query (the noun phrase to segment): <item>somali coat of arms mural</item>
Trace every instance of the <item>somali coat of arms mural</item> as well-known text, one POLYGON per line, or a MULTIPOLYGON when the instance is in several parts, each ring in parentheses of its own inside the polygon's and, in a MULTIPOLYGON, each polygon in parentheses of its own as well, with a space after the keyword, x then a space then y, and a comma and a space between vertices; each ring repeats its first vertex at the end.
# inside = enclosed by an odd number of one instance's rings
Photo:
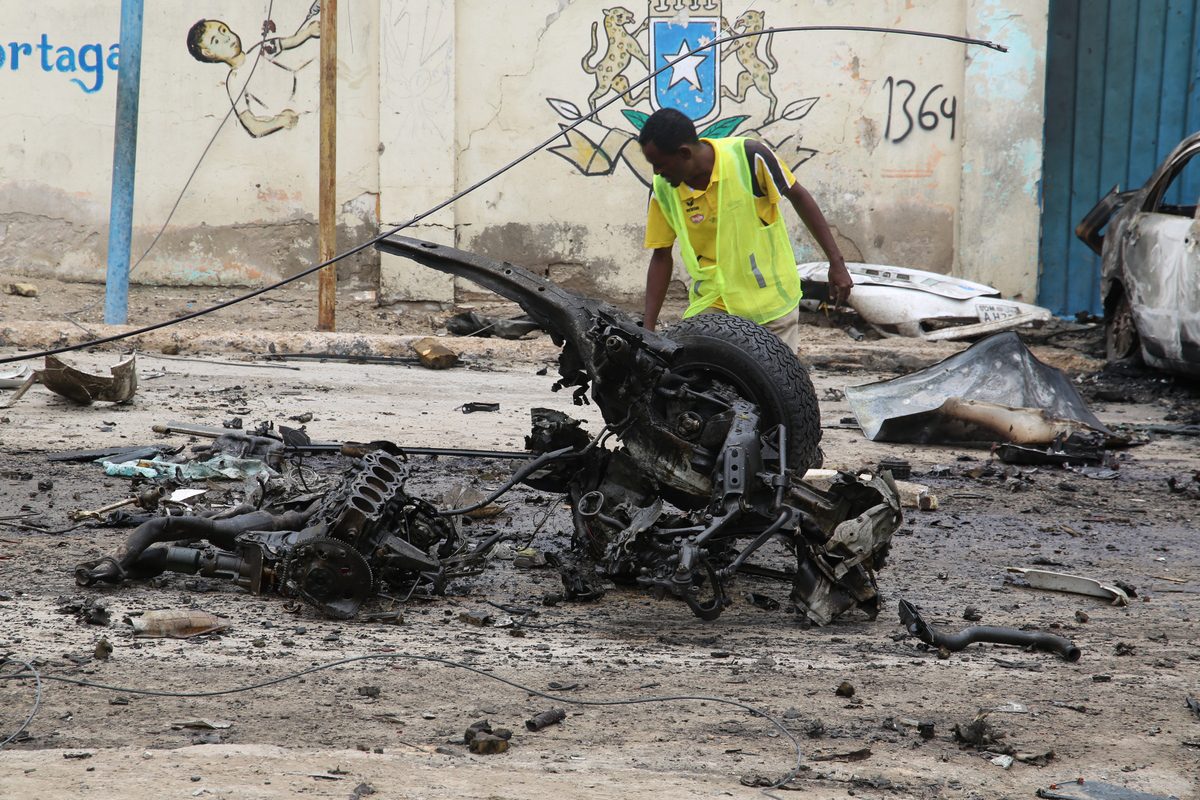
POLYGON ((635 12, 621 5, 603 9, 602 19, 591 24, 590 45, 580 61, 581 70, 593 79, 595 85, 585 101, 589 113, 616 94, 623 101, 622 122, 612 127, 594 117, 570 131, 564 130, 586 114, 576 103, 564 98, 547 98, 548 105, 568 123, 560 123, 566 142, 548 148, 587 176, 612 175, 623 162, 644 185, 651 186, 653 172, 636 145, 637 134, 653 109, 676 108, 694 121, 700 137, 749 136, 765 141, 794 170, 817 152, 802 146, 797 122, 807 115, 819 99, 814 96, 790 101, 779 110, 780 101, 771 82, 779 67, 772 53, 772 32, 698 50, 721 37, 766 30, 765 14, 761 11, 746 11, 731 25, 723 15, 721 0, 649 0, 646 14, 639 24, 635 12), (767 102, 766 114, 737 113, 753 91, 767 102), (630 86, 674 60, 674 64, 636 90, 630 86), (722 116, 722 103, 738 106, 731 115, 722 116))

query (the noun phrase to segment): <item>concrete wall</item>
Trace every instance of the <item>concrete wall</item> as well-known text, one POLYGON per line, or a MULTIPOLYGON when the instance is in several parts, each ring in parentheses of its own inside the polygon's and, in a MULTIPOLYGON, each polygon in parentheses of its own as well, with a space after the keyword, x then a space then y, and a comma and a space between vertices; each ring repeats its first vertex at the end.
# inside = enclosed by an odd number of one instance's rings
MULTIPOLYGON (((547 140, 551 145, 407 232, 524 264, 568 285, 636 305, 648 256, 641 246, 649 172, 636 147, 637 122, 656 105, 643 93, 631 107, 620 101, 564 137, 557 131, 648 72, 637 58, 606 57, 610 37, 637 55, 651 46, 643 22, 661 12, 670 15, 678 0, 537 0, 515 5, 484 0, 342 0, 339 24, 339 199, 343 204, 342 246, 360 242, 380 225, 398 226, 547 140)), ((848 258, 963 274, 1029 299, 1035 295, 1047 0, 859 0, 849 3, 762 0, 753 5, 766 26, 851 24, 927 30, 992 39, 1011 46, 1009 55, 934 39, 856 32, 781 34, 722 55, 717 76, 699 65, 693 102, 708 103, 699 125, 763 138, 777 149, 820 202, 848 258)), ((161 240, 134 276, 143 280, 259 283, 304 267, 315 255, 317 91, 317 39, 282 55, 299 56, 295 92, 284 104, 299 112, 295 126, 254 138, 235 120, 226 121, 228 65, 197 62, 185 47, 186 31, 200 15, 226 21, 248 48, 260 35, 266 3, 211 0, 201 5, 148 3, 145 37, 134 249, 137 256, 158 231, 214 132, 220 129, 161 240)), ((0 268, 98 279, 104 267, 116 73, 59 72, 36 63, 43 32, 55 47, 100 43, 105 54, 118 37, 118 4, 0 1, 7 23, 0 44, 31 42, 34 50, 16 69, 0 64, 0 82, 12 113, 0 138, 7 155, 0 163, 0 268)), ((468 287, 399 259, 384 258, 377 277, 384 299, 451 301, 468 287)), ((306 2, 275 0, 272 14, 280 34, 292 33, 309 12, 306 2)), ((700 0, 690 22, 720 14, 735 23, 745 4, 700 0)), ((800 223, 791 217, 799 257, 821 257, 800 223)), ((280 92, 274 63, 261 65, 264 92, 280 92)), ((358 256, 358 274, 372 279, 376 255, 358 256)), ((681 74, 675 92, 694 84, 681 74)))
MULTIPOLYGON (((131 277, 137 282, 262 284, 311 264, 316 253, 318 38, 268 59, 250 49, 260 38, 267 4, 234 0, 210 0, 202 4, 146 2, 132 252, 136 261, 171 216, 159 242, 131 277), (236 74, 224 63, 201 63, 188 52, 187 33, 200 16, 225 21, 249 53, 236 74), (261 120, 283 115, 289 126, 255 137, 230 112, 229 77, 240 111, 249 106, 237 95, 251 69, 249 105, 261 120)), ((0 42, 7 56, 29 44, 33 53, 0 65, 0 82, 8 111, 0 142, 6 155, 0 162, 0 268, 59 277, 102 280, 106 263, 120 3, 24 2, 1 0, 5 23, 0 42), (85 71, 96 46, 106 56, 105 68, 85 71)), ((378 2, 357 0, 339 17, 339 191, 341 244, 352 244, 376 232, 378 213, 378 2)), ((290 35, 307 19, 309 2, 275 0, 272 14, 279 34, 290 35)), ((378 261, 372 252, 348 269, 371 272, 378 261)))

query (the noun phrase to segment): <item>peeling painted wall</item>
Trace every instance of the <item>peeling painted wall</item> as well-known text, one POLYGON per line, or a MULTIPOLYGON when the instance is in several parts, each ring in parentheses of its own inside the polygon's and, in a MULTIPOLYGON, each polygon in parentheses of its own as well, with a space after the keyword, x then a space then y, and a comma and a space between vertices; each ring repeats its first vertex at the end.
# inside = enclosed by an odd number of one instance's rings
MULTIPOLYGON (((261 284, 310 266, 316 254, 317 158, 318 38, 265 59, 257 56, 268 3, 210 0, 202 4, 146 3, 144 28, 132 253, 135 262, 161 231, 161 237, 130 278, 145 283, 261 284), (235 75, 226 63, 201 63, 188 51, 187 34, 201 16, 225 22, 240 38, 247 57, 235 75), (280 116, 294 124, 255 138, 232 114, 226 79, 240 75, 250 80, 230 81, 239 111, 251 109, 260 120, 280 116), (237 96, 243 82, 249 96, 237 96)), ((96 45, 117 64, 120 3, 0 0, 4 28, 0 35, 0 85, 8 111, 0 137, 0 270, 73 279, 103 280, 106 262, 117 71, 84 71, 84 48, 96 45)), ((339 14, 339 247, 356 244, 376 233, 378 214, 378 1, 356 0, 339 14)), ((309 20, 310 0, 274 0, 272 14, 277 36, 290 36, 309 20)), ((378 258, 371 251, 344 267, 340 274, 376 281, 378 258)))
MULTIPOLYGON (((847 258, 962 274, 1000 286, 1006 294, 1032 297, 1035 290, 1046 12, 1046 0, 859 2, 765 2, 754 3, 765 26, 848 24, 898 27, 988 38, 1011 45, 1011 55, 934 39, 845 32, 782 34, 742 52, 729 51, 721 60, 716 108, 697 123, 699 129, 724 123, 736 135, 756 135, 774 145, 821 204, 847 258)), ((440 49, 439 71, 454 73, 453 122, 457 150, 453 188, 464 189, 587 111, 590 98, 602 103, 648 72, 637 55, 651 50, 650 34, 640 26, 659 9, 683 5, 661 0, 622 3, 546 0, 498 9, 484 0, 454 2, 454 53, 440 49)), ((649 173, 636 148, 637 122, 658 103, 640 94, 635 104, 620 103, 442 213, 441 224, 463 248, 520 263, 586 291, 638 304, 648 256, 641 246, 649 173)), ((722 14, 734 25, 744 6, 716 0, 699 0, 693 18, 722 14)), ((789 210, 799 260, 821 259, 821 252, 789 210)), ((398 260, 383 262, 384 279, 419 281, 419 269, 398 260)), ((449 169, 444 168, 426 185, 448 192, 449 169)), ((395 6, 436 8, 439 4, 392 2, 395 6)), ((416 177, 424 152, 405 174, 416 177)), ((413 16, 408 29, 429 31, 413 16)), ((438 279, 443 298, 449 279, 438 279)))
MULTIPOLYGON (((734 26, 873 25, 979 36, 1010 45, 1009 55, 934 39, 852 32, 787 34, 745 42, 649 91, 639 89, 632 105, 620 101, 500 177, 410 229, 410 233, 523 264, 577 289, 638 305, 648 256, 641 246, 649 172, 634 139, 646 114, 686 90, 703 130, 761 137, 774 146, 819 201, 847 258, 963 274, 1028 299, 1035 291, 1047 0, 854 0, 760 0, 739 24, 745 6, 722 0, 698 0, 688 24, 723 16, 734 26)), ((501 5, 491 0, 341 0, 339 18, 339 246, 354 245, 384 226, 399 225, 488 175, 647 73, 641 57, 676 53, 661 23, 689 0, 537 0, 501 5)), ((187 52, 186 33, 200 15, 225 21, 248 49, 259 40, 268 1, 209 0, 202 5, 147 4, 133 254, 139 255, 166 220, 193 166, 213 142, 158 244, 133 276, 136 281, 262 283, 313 263, 316 236, 318 40, 310 40, 279 56, 303 56, 293 63, 296 90, 282 102, 263 97, 262 117, 285 105, 296 112, 294 125, 254 138, 233 118, 226 83, 230 65, 200 62, 187 52)), ((98 42, 102 54, 118 39, 118 4, 0 1, 7 22, 0 43, 32 42, 34 52, 17 70, 0 63, 0 82, 13 113, 0 137, 0 269, 97 279, 103 276, 116 74, 97 74, 41 69, 37 47, 43 32, 65 47, 98 42)), ((384 299, 450 302, 470 290, 446 276, 367 250, 343 274, 378 281, 384 299)), ((279 36, 303 26, 309 3, 275 0, 272 12, 279 36)), ((790 210, 788 214, 799 260, 820 259, 821 253, 790 210)), ((279 72, 252 77, 277 98, 279 72)))

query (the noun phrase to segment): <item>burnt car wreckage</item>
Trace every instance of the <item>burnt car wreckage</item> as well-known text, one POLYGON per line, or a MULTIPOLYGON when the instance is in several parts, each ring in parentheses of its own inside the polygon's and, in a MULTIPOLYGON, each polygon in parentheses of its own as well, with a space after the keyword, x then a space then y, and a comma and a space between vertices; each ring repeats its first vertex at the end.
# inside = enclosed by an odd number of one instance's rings
POLYGON ((1193 197, 1184 198, 1185 205, 1176 205, 1168 200, 1179 187, 1194 185, 1194 176, 1200 171, 1200 132, 1186 138, 1168 155, 1141 187, 1122 192, 1114 186, 1076 226, 1076 236, 1101 257, 1101 295, 1106 325, 1106 354, 1111 361, 1138 357, 1153 367, 1200 378, 1200 252, 1196 249, 1200 233, 1200 208, 1193 197), (1186 169, 1192 174, 1193 183, 1180 180, 1186 169))
POLYGON ((479 561, 496 536, 465 555, 452 519, 490 502, 518 483, 568 498, 574 527, 573 548, 561 566, 567 597, 590 594, 588 565, 615 582, 644 586, 660 597, 680 597, 701 619, 714 620, 730 603, 729 584, 739 574, 787 582, 799 617, 820 625, 855 607, 874 617, 879 603, 875 578, 901 520, 899 497, 888 473, 865 480, 843 473, 824 491, 800 480, 821 459, 819 409, 807 371, 779 339, 754 323, 727 315, 701 315, 681 321, 666 336, 646 330, 613 305, 576 295, 520 267, 428 242, 392 235, 378 242, 379 249, 472 281, 518 303, 560 345, 558 390, 572 387, 575 404, 595 402, 607 425, 594 437, 560 412, 536 410, 527 446, 534 456, 488 499, 467 508, 441 509, 407 493, 404 449, 389 445, 365 453, 339 487, 301 508, 233 509, 217 516, 159 517, 142 523, 114 556, 79 564, 75 576, 80 585, 145 578, 169 571, 230 578, 256 593, 273 592, 302 599, 330 617, 349 618, 378 590, 409 596, 418 589, 437 592, 454 571, 479 561), (796 566, 778 569, 750 560, 772 540, 781 544, 796 566), (604 446, 613 437, 621 444, 613 450, 604 446))

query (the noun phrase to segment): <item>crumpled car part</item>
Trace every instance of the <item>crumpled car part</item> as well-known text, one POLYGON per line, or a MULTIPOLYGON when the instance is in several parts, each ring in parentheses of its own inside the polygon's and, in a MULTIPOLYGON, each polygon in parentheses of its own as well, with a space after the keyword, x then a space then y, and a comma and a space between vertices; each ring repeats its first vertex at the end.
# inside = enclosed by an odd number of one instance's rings
POLYGON ((998 333, 928 368, 893 380, 845 388, 847 399, 865 435, 873 441, 924 443, 990 443, 999 441, 1025 445, 1047 445, 1078 432, 1102 433, 1109 447, 1128 444, 1128 439, 1113 432, 1097 419, 1069 379, 1061 371, 1043 364, 1027 349, 1015 332, 998 333))

